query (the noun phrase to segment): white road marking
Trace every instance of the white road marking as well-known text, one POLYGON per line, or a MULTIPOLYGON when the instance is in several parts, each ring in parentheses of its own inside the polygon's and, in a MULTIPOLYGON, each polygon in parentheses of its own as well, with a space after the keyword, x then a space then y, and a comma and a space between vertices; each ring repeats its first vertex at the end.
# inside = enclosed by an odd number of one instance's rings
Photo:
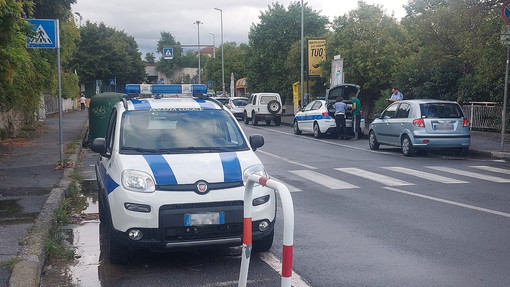
POLYGON ((301 177, 305 179, 316 183, 326 187, 330 189, 348 189, 359 188, 358 186, 336 179, 320 173, 309 170, 294 170, 289 172, 301 177))
POLYGON ((470 209, 474 210, 488 213, 496 215, 510 218, 510 214, 502 212, 470 205, 457 202, 443 199, 425 195, 406 191, 400 189, 389 187, 382 187, 385 189, 400 193, 409 195, 426 199, 439 202, 470 209))
POLYGON ((298 192, 302 191, 302 190, 285 182, 283 182, 283 181, 276 178, 272 176, 270 176, 270 178, 279 182, 283 184, 287 187, 290 192, 298 192))
POLYGON ((446 177, 439 175, 434 174, 407 168, 399 167, 383 167, 381 168, 391 170, 393 171, 410 175, 429 180, 442 183, 449 184, 468 183, 470 182, 455 179, 446 177))
POLYGON ((485 175, 478 173, 457 169, 441 166, 425 166, 428 168, 446 172, 455 174, 468 177, 495 182, 500 183, 510 183, 510 179, 506 179, 504 178, 487 175, 485 175))
POLYGON ((357 176, 365 178, 370 180, 375 181, 387 186, 398 186, 413 185, 415 184, 411 183, 394 178, 360 169, 356 168, 335 168, 335 170, 336 170, 347 173, 357 176))
POLYGON ((505 174, 510 175, 510 169, 506 169, 493 167, 489 166, 469 166, 472 168, 480 169, 489 171, 498 173, 502 173, 505 174))
MULTIPOLYGON (((282 265, 280 261, 275 255, 270 252, 264 252, 259 254, 259 256, 262 260, 276 271, 281 275, 282 265)), ((292 276, 291 278, 293 287, 310 287, 310 285, 305 282, 301 277, 300 275, 293 271, 292 272, 292 276)))
POLYGON ((315 167, 308 165, 296 162, 296 161, 291 160, 284 157, 279 156, 268 152, 263 151, 259 149, 258 150, 259 152, 266 155, 279 159, 283 161, 285 161, 289 163, 297 165, 310 169, 316 169, 315 167))

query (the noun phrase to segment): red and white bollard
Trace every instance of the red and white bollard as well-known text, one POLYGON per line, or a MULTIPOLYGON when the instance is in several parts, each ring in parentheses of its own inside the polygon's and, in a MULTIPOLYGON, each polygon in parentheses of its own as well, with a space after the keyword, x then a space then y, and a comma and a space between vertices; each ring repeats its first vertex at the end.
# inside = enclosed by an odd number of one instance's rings
POLYGON ((238 287, 244 287, 247 283, 247 278, 252 247, 252 205, 247 203, 251 203, 252 199, 253 187, 255 183, 274 189, 279 195, 282 207, 284 223, 283 242, 282 269, 282 274, 281 287, 291 287, 292 283, 291 279, 292 275, 293 244, 294 222, 294 213, 292 197, 287 187, 283 184, 274 180, 255 174, 249 176, 246 184, 244 200, 244 217, 243 238, 242 257, 240 274, 238 287))

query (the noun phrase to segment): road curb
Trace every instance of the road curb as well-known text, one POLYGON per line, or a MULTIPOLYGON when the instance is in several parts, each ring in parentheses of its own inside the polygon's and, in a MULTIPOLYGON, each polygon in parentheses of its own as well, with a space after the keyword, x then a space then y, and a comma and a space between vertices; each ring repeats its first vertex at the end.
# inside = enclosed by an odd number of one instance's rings
MULTIPOLYGON (((18 255, 20 261, 14 265, 9 280, 8 287, 27 287, 32 286, 36 287, 40 286, 41 273, 46 259, 45 248, 45 244, 52 226, 56 219, 56 211, 60 206, 65 196, 65 192, 68 188, 71 182, 70 177, 76 166, 76 164, 71 168, 66 168, 63 173, 62 177, 57 187, 52 189, 40 212, 26 238, 25 244, 18 255)), ((70 156, 71 161, 76 163, 82 148, 81 142, 75 150, 75 153, 70 156)), ((82 127, 81 135, 85 131, 88 121, 88 119, 82 127)))

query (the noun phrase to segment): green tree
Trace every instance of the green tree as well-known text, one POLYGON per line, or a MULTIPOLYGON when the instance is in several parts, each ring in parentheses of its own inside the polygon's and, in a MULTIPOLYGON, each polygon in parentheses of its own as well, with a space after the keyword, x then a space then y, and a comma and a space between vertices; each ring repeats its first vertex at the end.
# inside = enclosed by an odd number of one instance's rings
POLYGON ((412 56, 406 60, 400 73, 399 78, 401 82, 406 82, 413 90, 413 96, 423 98, 436 98, 463 101, 498 101, 502 98, 504 82, 505 47, 499 43, 499 35, 502 22, 499 14, 500 4, 495 1, 460 0, 443 1, 421 0, 410 1, 406 9, 408 14, 402 22, 410 32, 417 47, 412 56))
POLYGON ((85 25, 80 28, 82 42, 78 49, 73 62, 81 82, 93 86, 96 80, 100 80, 106 84, 109 79, 116 78, 117 82, 117 87, 121 87, 128 83, 142 83, 145 79, 145 67, 141 58, 141 54, 138 50, 138 45, 132 36, 128 36, 125 32, 108 27, 103 23, 98 24, 87 21, 85 25))
MULTIPOLYGON (((247 60, 250 47, 246 44, 242 44, 239 46, 234 42, 227 42, 223 44, 224 54, 225 87, 225 91, 230 92, 230 76, 233 72, 236 79, 247 77, 248 69, 247 60)), ((204 78, 203 82, 212 82, 212 84, 209 88, 216 91, 222 91, 222 72, 221 55, 219 58, 217 52, 217 58, 208 58, 204 67, 204 78)))
POLYGON ((153 63, 151 64, 155 63, 155 57, 154 53, 150 52, 151 53, 146 53, 145 57, 145 61, 148 63, 153 63))
MULTIPOLYGON (((259 24, 253 24, 249 33, 249 42, 250 48, 248 56, 248 83, 250 90, 254 92, 265 91, 278 92, 284 96, 292 94, 292 84, 295 80, 300 78, 300 69, 297 70, 288 68, 287 60, 292 46, 295 42, 299 41, 301 36, 301 6, 299 2, 290 3, 287 10, 282 4, 274 3, 269 6, 267 11, 261 12, 259 24)), ((321 16, 318 12, 305 5, 304 10, 304 29, 306 37, 316 37, 325 35, 327 31, 328 20, 325 16, 321 16)))
MULTIPOLYGON (((350 11, 347 15, 336 18, 333 24, 334 34, 329 38, 327 49, 328 61, 332 60, 334 55, 341 55, 344 61, 345 82, 357 84, 361 86, 360 98, 363 104, 363 108, 367 113, 372 114, 371 103, 379 97, 382 90, 388 89, 395 84, 395 75, 400 68, 402 62, 410 52, 408 34, 404 27, 398 23, 394 17, 386 15, 380 5, 371 5, 359 0, 357 9, 350 11)), ((324 70, 330 75, 329 69, 324 70)))

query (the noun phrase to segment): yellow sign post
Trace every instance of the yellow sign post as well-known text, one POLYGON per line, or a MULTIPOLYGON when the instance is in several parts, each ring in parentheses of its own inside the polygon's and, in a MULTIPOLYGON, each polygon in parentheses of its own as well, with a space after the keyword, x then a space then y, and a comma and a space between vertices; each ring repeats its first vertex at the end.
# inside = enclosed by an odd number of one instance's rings
POLYGON ((316 77, 321 76, 321 71, 320 64, 326 60, 326 39, 308 39, 308 76, 312 77, 316 77))

